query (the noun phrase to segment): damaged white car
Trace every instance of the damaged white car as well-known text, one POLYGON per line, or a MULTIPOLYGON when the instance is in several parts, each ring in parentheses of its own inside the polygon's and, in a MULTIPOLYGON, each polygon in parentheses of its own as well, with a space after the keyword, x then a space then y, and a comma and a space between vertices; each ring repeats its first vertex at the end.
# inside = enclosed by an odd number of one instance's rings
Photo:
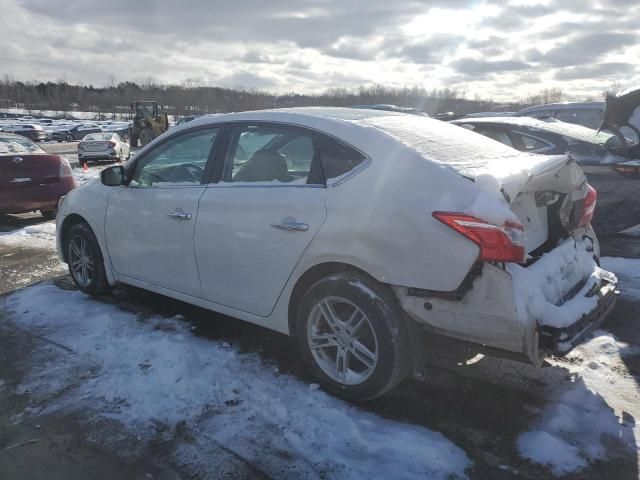
POLYGON ((295 336, 303 358, 325 388, 351 399, 370 399, 385 393, 410 374, 421 376, 426 348, 422 335, 445 336, 470 343, 485 352, 523 360, 539 366, 546 355, 566 353, 607 316, 615 302, 616 277, 598 267, 599 246, 590 224, 597 196, 576 164, 566 157, 543 157, 520 153, 480 135, 428 118, 375 110, 306 108, 205 116, 163 134, 141 150, 129 163, 104 170, 100 181, 88 182, 61 200, 56 223, 59 252, 80 290, 95 295, 120 282, 149 290, 295 336))

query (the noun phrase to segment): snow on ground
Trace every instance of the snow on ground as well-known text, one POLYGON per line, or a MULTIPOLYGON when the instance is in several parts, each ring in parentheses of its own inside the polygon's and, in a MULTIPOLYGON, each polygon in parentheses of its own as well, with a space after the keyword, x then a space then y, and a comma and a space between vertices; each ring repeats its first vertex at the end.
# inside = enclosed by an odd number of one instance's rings
MULTIPOLYGON (((640 400, 638 387, 633 377, 626 372, 624 357, 640 355, 640 347, 625 344, 606 331, 597 331, 593 338, 567 355, 568 365, 563 360, 557 363, 569 369, 572 379, 569 387, 562 383, 555 393, 554 398, 542 413, 539 420, 532 430, 521 435, 518 440, 518 448, 521 455, 531 461, 549 466, 554 474, 562 474, 582 470, 592 461, 604 458, 606 454, 606 440, 614 440, 639 455, 640 426, 628 414, 640 400)), ((602 266, 618 275, 623 293, 640 299, 640 259, 602 258, 602 266)))
POLYGON ((194 437, 195 447, 188 445, 178 448, 178 461, 192 465, 206 464, 207 446, 222 445, 272 477, 317 478, 461 478, 470 463, 465 453, 441 434, 424 428, 389 420, 362 411, 288 375, 282 375, 254 354, 242 354, 228 344, 194 337, 185 321, 177 318, 143 318, 91 299, 79 292, 61 290, 49 282, 19 291, 6 300, 6 308, 17 325, 73 350, 73 354, 61 352, 43 368, 31 372, 21 387, 32 399, 47 398, 46 411, 90 411, 94 420, 107 419, 119 421, 141 439, 151 439, 159 423, 173 429, 183 420, 194 437))
POLYGON ((79 186, 90 180, 100 177, 100 173, 104 167, 94 168, 88 168, 86 172, 81 168, 73 168, 73 175, 77 185, 79 186))
POLYGON ((55 222, 47 222, 29 226, 8 232, 0 232, 0 246, 18 246, 39 249, 50 249, 55 251, 56 245, 56 227, 55 222))

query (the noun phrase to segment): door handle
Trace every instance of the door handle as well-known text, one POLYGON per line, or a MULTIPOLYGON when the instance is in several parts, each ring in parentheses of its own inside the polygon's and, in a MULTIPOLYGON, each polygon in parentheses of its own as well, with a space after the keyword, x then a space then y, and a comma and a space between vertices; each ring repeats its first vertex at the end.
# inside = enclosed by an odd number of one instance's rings
POLYGON ((305 232, 309 230, 309 225, 305 223, 295 221, 295 220, 290 218, 286 218, 280 222, 271 224, 271 227, 282 230, 289 231, 305 231, 305 232))
POLYGON ((184 211, 180 209, 175 209, 177 210, 168 213, 167 216, 174 219, 181 220, 191 220, 192 216, 192 214, 184 211))

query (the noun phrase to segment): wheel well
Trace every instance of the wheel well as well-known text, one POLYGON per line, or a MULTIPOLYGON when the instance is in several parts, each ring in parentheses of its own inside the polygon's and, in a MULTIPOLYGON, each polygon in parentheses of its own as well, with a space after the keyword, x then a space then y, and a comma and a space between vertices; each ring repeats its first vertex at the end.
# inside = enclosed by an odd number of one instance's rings
POLYGON ((62 225, 61 230, 61 234, 60 238, 61 242, 61 251, 65 262, 67 261, 66 252, 64 246, 66 243, 68 233, 72 226, 81 223, 88 223, 84 218, 77 214, 69 214, 65 219, 62 225))
POLYGON ((358 268, 348 264, 337 262, 329 262, 316 265, 307 270, 297 281, 292 291, 289 301, 288 316, 289 331, 293 336, 295 332, 295 317, 297 308, 302 298, 308 289, 315 283, 326 276, 347 271, 357 272, 367 276, 371 277, 368 273, 358 268))

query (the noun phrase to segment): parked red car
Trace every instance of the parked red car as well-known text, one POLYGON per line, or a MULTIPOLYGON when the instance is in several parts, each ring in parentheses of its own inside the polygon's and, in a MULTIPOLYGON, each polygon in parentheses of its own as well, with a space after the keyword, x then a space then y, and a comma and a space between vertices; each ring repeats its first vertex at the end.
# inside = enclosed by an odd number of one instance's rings
POLYGON ((50 219, 55 218, 59 198, 76 187, 71 167, 67 159, 58 155, 49 154, 32 141, 22 136, 0 132, 0 214, 15 213, 21 213, 39 210, 44 217, 50 219))

